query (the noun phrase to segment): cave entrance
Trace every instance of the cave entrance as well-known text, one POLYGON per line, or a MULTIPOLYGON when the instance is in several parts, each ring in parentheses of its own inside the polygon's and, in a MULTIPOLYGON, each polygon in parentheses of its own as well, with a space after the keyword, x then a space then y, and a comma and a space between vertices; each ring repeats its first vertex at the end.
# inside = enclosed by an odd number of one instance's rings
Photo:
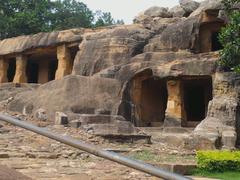
POLYGON ((131 105, 127 107, 132 109, 130 110, 131 111, 127 110, 124 111, 131 115, 131 119, 133 123, 137 126, 142 127, 155 127, 163 125, 163 124, 165 117, 165 111, 166 111, 168 95, 167 90, 166 80, 160 79, 157 78, 152 76, 152 74, 151 70, 149 70, 140 73, 134 77, 130 84, 131 84, 128 91, 130 92, 129 98, 131 103, 131 105))
POLYGON ((26 71, 28 79, 28 83, 38 83, 39 68, 39 64, 35 61, 31 61, 29 60, 27 64, 27 69, 26 71))
POLYGON ((55 60, 51 60, 49 63, 48 70, 49 74, 48 72, 48 81, 51 81, 55 79, 55 75, 58 67, 58 61, 56 58, 55 60))
POLYGON ((7 74, 8 82, 13 82, 16 70, 16 62, 15 58, 12 58, 8 60, 9 65, 8 66, 7 74))
POLYGON ((199 49, 201 53, 209 52, 213 51, 217 51, 223 48, 218 38, 219 34, 220 31, 223 26, 224 28, 224 23, 220 21, 215 21, 217 22, 212 22, 202 23, 199 30, 199 49))
POLYGON ((212 32, 211 41, 212 41, 211 45, 212 43, 212 51, 217 51, 222 49, 223 47, 219 40, 218 35, 219 37, 219 32, 212 32))
POLYGON ((165 113, 167 105, 167 98, 168 100, 166 81, 160 80, 153 77, 150 78, 143 81, 142 80, 141 99, 141 103, 140 101, 141 109, 141 115, 140 124, 143 126, 159 126, 163 124, 165 117, 165 113))
POLYGON ((207 77, 205 78, 197 79, 193 79, 183 80, 183 96, 184 112, 185 116, 183 120, 183 126, 195 126, 202 120, 206 117, 207 110, 209 101, 212 99, 212 81, 211 77, 207 77))

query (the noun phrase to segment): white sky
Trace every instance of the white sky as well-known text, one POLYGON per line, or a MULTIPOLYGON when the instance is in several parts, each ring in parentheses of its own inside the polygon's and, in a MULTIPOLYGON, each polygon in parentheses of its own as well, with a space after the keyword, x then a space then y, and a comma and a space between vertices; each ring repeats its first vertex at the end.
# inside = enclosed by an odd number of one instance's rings
MULTIPOLYGON (((111 12, 112 15, 114 19, 123 19, 126 25, 127 24, 131 24, 133 19, 137 15, 141 12, 152 6, 171 7, 172 7, 179 4, 177 0, 78 0, 86 4, 90 9, 94 11, 97 10, 101 10, 105 12, 111 12)), ((199 0, 198 0, 196 1, 201 1, 199 0)))

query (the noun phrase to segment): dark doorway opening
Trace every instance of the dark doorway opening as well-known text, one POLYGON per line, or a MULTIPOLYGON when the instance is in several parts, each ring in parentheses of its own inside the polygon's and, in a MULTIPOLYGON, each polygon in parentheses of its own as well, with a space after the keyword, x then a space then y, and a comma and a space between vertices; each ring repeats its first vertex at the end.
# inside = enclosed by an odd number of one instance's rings
POLYGON ((16 70, 16 60, 14 59, 9 59, 9 64, 8 68, 7 73, 8 82, 13 82, 16 70))
POLYGON ((51 81, 55 79, 55 75, 58 67, 58 61, 56 60, 51 60, 49 63, 49 68, 48 66, 49 70, 49 75, 48 80, 51 81))
POLYGON ((183 100, 184 106, 185 120, 183 120, 183 125, 190 126, 194 126, 206 117, 207 110, 209 101, 212 99, 212 80, 210 76, 209 78, 195 79, 184 80, 183 83, 183 100))
POLYGON ((167 102, 168 96, 166 83, 164 80, 156 79, 152 77, 143 81, 142 80, 141 99, 141 103, 140 101, 141 109, 141 120, 140 118, 141 123, 139 123, 143 126, 159 126, 163 124, 165 117, 165 113, 167 106, 167 102))
POLYGON ((32 61, 28 61, 27 66, 27 71, 28 83, 38 83, 39 68, 39 64, 36 62, 32 61))
POLYGON ((213 32, 211 37, 212 45, 212 51, 217 51, 223 49, 223 47, 219 40, 218 35, 219 37, 219 32, 213 32))

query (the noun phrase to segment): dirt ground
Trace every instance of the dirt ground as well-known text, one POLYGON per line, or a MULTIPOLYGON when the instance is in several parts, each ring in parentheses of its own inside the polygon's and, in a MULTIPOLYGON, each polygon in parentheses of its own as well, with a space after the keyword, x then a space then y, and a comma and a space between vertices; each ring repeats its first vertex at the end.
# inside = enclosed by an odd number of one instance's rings
MULTIPOLYGON (((16 170, 17 171, 33 179, 42 180, 51 180, 60 179, 65 180, 84 179, 104 180, 121 179, 137 179, 141 180, 150 179, 158 179, 149 175, 101 158, 94 156, 55 141, 5 123, 0 123, 3 125, 0 129, 0 164, 16 170)), ((185 150, 177 146, 169 146, 162 142, 157 141, 157 136, 152 137, 152 144, 143 144, 112 142, 101 137, 97 137, 86 132, 80 129, 76 129, 71 127, 57 126, 49 125, 45 123, 27 119, 31 123, 33 123, 39 126, 46 126, 47 129, 53 132, 66 136, 70 136, 76 139, 93 144, 103 149, 113 151, 129 157, 144 161, 157 166, 160 164, 195 164, 195 157, 193 151, 185 150)))

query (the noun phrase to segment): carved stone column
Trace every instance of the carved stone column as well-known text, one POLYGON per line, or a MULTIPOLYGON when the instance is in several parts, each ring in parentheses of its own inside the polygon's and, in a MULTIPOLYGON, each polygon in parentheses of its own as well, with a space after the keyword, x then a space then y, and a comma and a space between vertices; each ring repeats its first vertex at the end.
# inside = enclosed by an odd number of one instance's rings
POLYGON ((49 81, 48 77, 49 79, 49 61, 45 60, 41 61, 39 63, 39 72, 38 79, 38 83, 42 84, 47 82, 49 81))
POLYGON ((58 64, 58 68, 56 72, 55 79, 60 79, 67 75, 71 74, 72 69, 71 66, 71 55, 70 50, 65 46, 67 45, 64 45, 57 47, 57 52, 58 64))
POLYGON ((9 64, 7 62, 4 58, 0 58, 0 83, 3 83, 8 82, 7 73, 9 64))
POLYGON ((27 83, 27 77, 26 73, 27 63, 27 57, 23 56, 24 55, 20 55, 16 57, 16 69, 15 76, 13 82, 16 83, 27 83))
POLYGON ((171 126, 181 126, 182 112, 182 92, 181 81, 179 80, 169 80, 171 81, 167 81, 168 99, 167 107, 166 112, 166 120, 165 124, 171 126))

